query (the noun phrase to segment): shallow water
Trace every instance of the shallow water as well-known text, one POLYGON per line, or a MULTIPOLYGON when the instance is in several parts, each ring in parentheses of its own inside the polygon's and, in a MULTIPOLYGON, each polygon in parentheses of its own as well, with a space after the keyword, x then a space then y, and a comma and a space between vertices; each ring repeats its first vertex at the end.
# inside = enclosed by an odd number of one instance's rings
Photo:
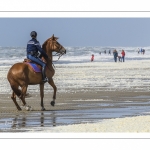
MULTIPOLYGON (((40 111, 42 112, 36 111, 32 111, 28 113, 22 113, 18 115, 12 117, 0 119, 0 131, 3 132, 24 132, 31 129, 29 128, 32 127, 37 127, 35 128, 42 127, 53 127, 63 125, 77 124, 84 123, 98 122, 103 120, 104 119, 116 118, 120 118, 128 116, 145 115, 149 114, 150 112, 150 101, 144 102, 134 102, 129 100, 123 103, 120 102, 116 103, 106 103, 100 104, 102 103, 91 104, 91 109, 71 110, 50 111, 40 111), (93 106, 95 105, 100 105, 109 106, 106 108, 97 108, 93 106)), ((145 96, 134 97, 138 99, 142 97, 143 98, 145 96)), ((82 108, 87 106, 83 104, 82 108)), ((146 98, 150 99, 150 97, 147 96, 146 98)))

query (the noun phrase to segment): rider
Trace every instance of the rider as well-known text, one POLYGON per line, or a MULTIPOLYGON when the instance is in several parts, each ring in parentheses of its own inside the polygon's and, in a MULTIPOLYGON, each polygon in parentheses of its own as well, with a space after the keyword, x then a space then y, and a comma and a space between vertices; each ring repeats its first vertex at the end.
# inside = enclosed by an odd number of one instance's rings
POLYGON ((27 58, 38 64, 42 66, 42 78, 43 82, 48 82, 48 79, 45 74, 46 63, 43 62, 40 58, 42 55, 44 58, 48 58, 47 54, 45 52, 41 47, 39 41, 37 41, 36 36, 37 38, 37 34, 36 31, 32 31, 30 34, 30 35, 32 38, 27 44, 27 58))

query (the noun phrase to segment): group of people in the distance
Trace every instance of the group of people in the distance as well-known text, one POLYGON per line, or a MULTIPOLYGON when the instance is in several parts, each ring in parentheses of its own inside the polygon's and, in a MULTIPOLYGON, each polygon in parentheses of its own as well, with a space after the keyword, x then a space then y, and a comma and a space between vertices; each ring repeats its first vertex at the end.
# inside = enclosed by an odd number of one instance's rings
MULTIPOLYGON (((109 49, 108 54, 111 55, 111 50, 110 51, 109 49)), ((106 50, 104 50, 104 54, 107 54, 106 50)), ((99 52, 100 56, 102 52, 99 52)))
POLYGON ((125 61, 125 51, 123 49, 121 52, 121 56, 119 56, 117 50, 116 49, 113 51, 114 61, 117 62, 117 57, 118 59, 118 61, 123 62, 125 61))
MULTIPOLYGON (((123 49, 121 52, 121 56, 119 56, 117 51, 116 48, 113 52, 114 60, 116 63, 118 59, 119 62, 124 62, 125 60, 125 51, 123 49)), ((94 54, 92 54, 91 58, 91 62, 95 61, 94 60, 94 54)))
POLYGON ((145 49, 141 49, 143 48, 139 49, 138 47, 138 54, 140 54, 140 53, 144 55, 145 53, 145 49))

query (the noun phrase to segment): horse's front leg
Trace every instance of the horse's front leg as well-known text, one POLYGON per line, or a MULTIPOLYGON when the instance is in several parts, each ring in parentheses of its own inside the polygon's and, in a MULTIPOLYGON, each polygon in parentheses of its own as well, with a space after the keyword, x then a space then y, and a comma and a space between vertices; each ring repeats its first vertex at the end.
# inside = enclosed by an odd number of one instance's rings
POLYGON ((43 101, 44 95, 44 84, 42 84, 44 83, 40 84, 40 91, 41 103, 41 109, 42 111, 46 110, 44 107, 43 101))
POLYGON ((51 101, 51 105, 54 106, 55 104, 56 94, 57 88, 55 84, 54 83, 53 79, 51 78, 49 82, 49 83, 53 88, 54 91, 53 96, 53 100, 51 101))

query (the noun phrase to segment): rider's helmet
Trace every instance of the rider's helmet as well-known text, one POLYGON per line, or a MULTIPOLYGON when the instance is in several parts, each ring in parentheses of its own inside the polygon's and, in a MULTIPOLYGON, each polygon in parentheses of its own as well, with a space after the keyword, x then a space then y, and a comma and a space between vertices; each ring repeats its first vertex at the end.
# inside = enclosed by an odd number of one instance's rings
POLYGON ((36 31, 32 31, 30 34, 31 37, 35 37, 36 39, 37 33, 36 31))

